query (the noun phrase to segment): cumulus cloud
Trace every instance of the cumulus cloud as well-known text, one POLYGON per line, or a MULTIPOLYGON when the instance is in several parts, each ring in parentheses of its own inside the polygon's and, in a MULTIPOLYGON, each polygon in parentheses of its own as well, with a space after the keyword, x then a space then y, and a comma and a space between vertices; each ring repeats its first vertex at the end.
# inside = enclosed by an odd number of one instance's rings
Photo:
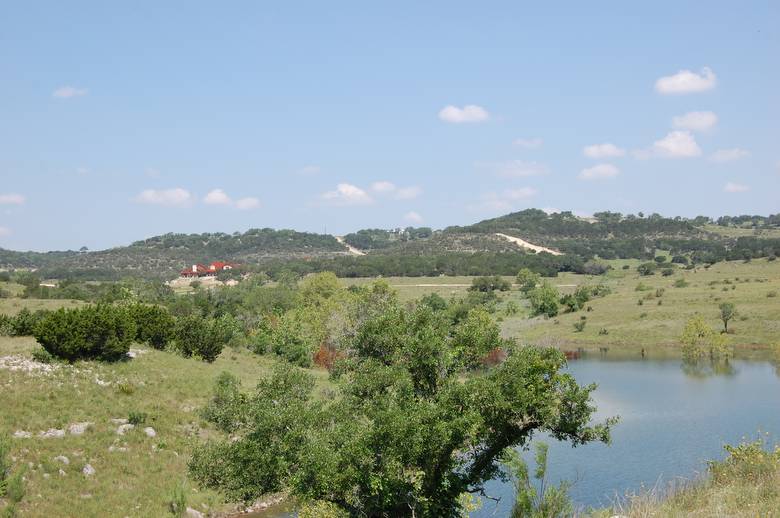
POLYGON ((396 186, 392 182, 386 181, 377 181, 372 184, 371 187, 372 190, 379 193, 385 193, 392 192, 396 190, 396 186))
POLYGON ((417 224, 421 224, 424 220, 422 216, 418 213, 414 211, 408 211, 404 216, 404 220, 410 223, 417 224))
POLYGON ((583 155, 589 158, 597 159, 621 157, 625 155, 625 150, 611 143, 604 143, 602 144, 598 144, 586 146, 583 149, 583 155))
POLYGON ((3 194, 0 194, 0 205, 23 205, 26 201, 26 197, 20 194, 16 193, 7 193, 3 194))
POLYGON ((63 86, 58 88, 52 93, 52 97, 61 99, 65 99, 83 96, 87 95, 88 91, 87 89, 70 86, 63 86))
POLYGON ((680 116, 675 116, 672 121, 673 127, 684 130, 699 131, 707 131, 711 129, 716 125, 718 118, 714 112, 710 111, 693 111, 680 116))
POLYGON ((203 198, 203 202, 208 205, 220 205, 233 207, 240 210, 249 210, 259 208, 261 204, 258 198, 252 197, 245 197, 234 201, 223 189, 213 189, 203 198))
POLYGON ((135 199, 136 203, 175 207, 185 207, 191 205, 193 198, 190 192, 182 188, 173 188, 171 189, 161 190, 149 189, 142 191, 135 199))
POLYGON ((235 203, 235 207, 240 210, 250 210, 255 209, 260 207, 260 202, 258 198, 252 197, 239 198, 235 203))
POLYGON ((418 186, 411 186, 399 188, 394 183, 387 181, 379 181, 372 183, 370 190, 376 193, 385 196, 390 196, 395 199, 400 200, 407 200, 416 198, 422 193, 422 189, 418 186))
POLYGON ((365 205, 373 203, 373 198, 364 190, 354 185, 346 183, 339 183, 335 190, 326 192, 321 195, 321 198, 327 202, 340 206, 355 205, 365 205))
POLYGON ((547 167, 543 164, 535 162, 527 162, 519 160, 511 160, 500 162, 478 162, 475 164, 478 168, 492 170, 492 172, 498 176, 508 178, 517 178, 544 175, 548 173, 547 167))
POLYGON ((749 191, 749 186, 742 184, 731 182, 727 182, 724 187, 722 191, 729 193, 740 193, 749 191))
POLYGON ((612 178, 618 176, 620 173, 619 169, 615 166, 611 164, 603 163, 581 170, 578 177, 583 180, 598 180, 612 178))
POLYGON ((657 80, 655 84, 655 90, 659 93, 667 95, 672 94, 683 94, 700 92, 709 90, 714 88, 716 84, 716 77, 710 68, 704 66, 698 74, 689 70, 681 70, 674 75, 662 77, 657 80))
POLYGON ((541 147, 543 144, 543 139, 536 137, 532 138, 518 138, 513 141, 513 145, 516 147, 526 149, 535 149, 541 147))
POLYGON ((213 189, 204 197, 203 202, 209 205, 231 205, 232 201, 230 197, 221 189, 213 189))
POLYGON ((448 105, 441 110, 438 115, 442 121, 450 123, 475 123, 487 121, 491 115, 482 107, 475 105, 466 105, 461 108, 452 105, 448 105))
POLYGON ((713 162, 720 163, 728 162, 738 160, 750 156, 750 152, 746 150, 739 148, 730 148, 728 149, 721 149, 716 151, 710 155, 709 160, 713 162))
POLYGON ((669 133, 663 138, 657 141, 648 149, 634 151, 635 158, 644 159, 657 157, 662 158, 688 158, 700 156, 702 152, 691 132, 677 130, 669 133))

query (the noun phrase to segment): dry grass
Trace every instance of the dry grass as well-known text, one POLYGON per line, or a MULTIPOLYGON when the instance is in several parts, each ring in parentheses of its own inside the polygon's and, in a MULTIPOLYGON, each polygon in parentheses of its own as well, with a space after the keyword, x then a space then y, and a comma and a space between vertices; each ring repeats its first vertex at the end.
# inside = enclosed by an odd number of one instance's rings
MULTIPOLYGON (((20 506, 21 516, 72 516, 76 517, 109 516, 145 517, 166 515, 171 491, 187 474, 186 464, 193 446, 210 434, 196 412, 208 399, 215 377, 223 370, 235 373, 249 389, 268 373, 276 361, 270 357, 260 357, 246 351, 225 350, 215 363, 209 364, 150 349, 142 349, 136 358, 114 364, 87 362, 59 366, 53 374, 28 373, 0 368, 0 433, 11 434, 18 430, 31 432, 34 437, 11 439, 15 467, 32 466, 27 471, 27 495, 20 506), (117 435, 112 418, 128 418, 130 411, 148 414, 145 426, 152 426, 158 434, 150 438, 138 427, 124 436, 117 435), (53 428, 66 430, 71 423, 92 422, 85 435, 67 435, 61 438, 40 438, 37 433, 53 428), (87 462, 96 469, 95 475, 88 477, 80 472, 87 462), (54 459, 61 454, 69 458, 67 467, 54 459), (127 451, 109 451, 112 446, 127 451)), ((27 359, 37 345, 32 338, 0 338, 0 356, 21 356, 27 359)), ((196 491, 190 487, 187 496, 189 505, 200 510, 225 508, 218 495, 210 491, 196 491)), ((326 372, 314 371, 321 391, 327 384, 326 372)))

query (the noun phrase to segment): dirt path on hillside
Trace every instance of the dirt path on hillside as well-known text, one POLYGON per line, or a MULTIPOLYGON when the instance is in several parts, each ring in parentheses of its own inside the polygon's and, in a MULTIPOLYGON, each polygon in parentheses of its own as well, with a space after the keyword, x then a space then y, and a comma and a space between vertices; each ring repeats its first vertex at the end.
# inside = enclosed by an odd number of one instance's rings
POLYGON ((366 255, 366 253, 350 245, 344 241, 343 237, 338 236, 334 236, 337 241, 341 244, 347 248, 350 254, 358 256, 362 256, 366 255))
POLYGON ((496 233, 495 235, 506 239, 522 248, 530 249, 536 252, 545 252, 549 253, 553 255, 563 255, 561 252, 548 248, 532 244, 520 238, 515 237, 500 233, 496 233))

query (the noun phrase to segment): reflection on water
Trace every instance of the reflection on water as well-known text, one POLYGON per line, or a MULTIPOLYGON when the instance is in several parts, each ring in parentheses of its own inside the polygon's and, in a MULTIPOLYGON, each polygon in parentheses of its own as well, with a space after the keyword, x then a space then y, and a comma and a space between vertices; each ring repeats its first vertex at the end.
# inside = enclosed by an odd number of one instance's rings
MULTIPOLYGON (((597 419, 619 414, 620 422, 613 430, 611 445, 591 444, 575 448, 542 436, 534 437, 550 442, 549 469, 553 483, 563 479, 576 480, 569 493, 580 507, 607 505, 617 496, 654 487, 665 488, 669 482, 679 478, 691 479, 706 471, 706 460, 724 457, 723 445, 755 437, 759 431, 769 432, 770 441, 780 440, 780 379, 772 362, 736 360, 728 362, 685 364, 679 360, 607 361, 597 357, 571 361, 568 367, 580 383, 595 382, 600 386, 593 395, 598 408, 597 419)), ((490 494, 501 499, 499 503, 487 502, 481 510, 471 514, 473 518, 506 516, 512 504, 512 490, 506 485, 494 480, 488 487, 490 494)))

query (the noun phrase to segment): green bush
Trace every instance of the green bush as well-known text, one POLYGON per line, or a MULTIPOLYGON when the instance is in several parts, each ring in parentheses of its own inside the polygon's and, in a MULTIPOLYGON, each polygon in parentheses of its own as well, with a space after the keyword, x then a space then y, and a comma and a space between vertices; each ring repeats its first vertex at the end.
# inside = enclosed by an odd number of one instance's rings
POLYGON ((207 362, 213 362, 220 354, 226 342, 225 330, 214 320, 192 315, 178 319, 175 330, 176 349, 185 357, 195 356, 207 362))
POLYGON ((129 306, 128 310, 136 325, 136 341, 140 343, 146 343, 156 349, 164 349, 172 339, 174 335, 175 318, 169 314, 167 309, 156 305, 138 304, 134 304, 129 306))
POLYGON ((246 409, 247 397, 240 390, 240 380, 229 372, 222 372, 217 378, 214 391, 211 399, 201 411, 201 416, 206 420, 215 424, 218 429, 226 433, 231 433, 238 429, 246 420, 246 409))
POLYGON ((61 309, 47 314, 35 327, 34 336, 47 352, 56 357, 69 361, 84 359, 96 359, 106 361, 115 361, 125 357, 136 334, 135 324, 125 308, 109 305, 99 304, 76 309, 61 309))
POLYGON ((55 360, 54 356, 44 349, 42 348, 38 348, 32 351, 32 359, 38 362, 47 364, 51 363, 55 360))
POLYGON ((128 423, 137 426, 144 424, 148 418, 148 414, 144 412, 130 411, 128 415, 128 423))
POLYGON ((23 308, 16 316, 11 318, 11 335, 16 336, 33 336, 36 325, 50 312, 44 310, 38 310, 32 313, 28 308, 23 308))
POLYGON ((542 285, 535 288, 529 292, 529 299, 533 313, 536 315, 544 315, 548 317, 553 317, 557 315, 559 310, 559 294, 557 289, 547 282, 543 282, 542 285))

